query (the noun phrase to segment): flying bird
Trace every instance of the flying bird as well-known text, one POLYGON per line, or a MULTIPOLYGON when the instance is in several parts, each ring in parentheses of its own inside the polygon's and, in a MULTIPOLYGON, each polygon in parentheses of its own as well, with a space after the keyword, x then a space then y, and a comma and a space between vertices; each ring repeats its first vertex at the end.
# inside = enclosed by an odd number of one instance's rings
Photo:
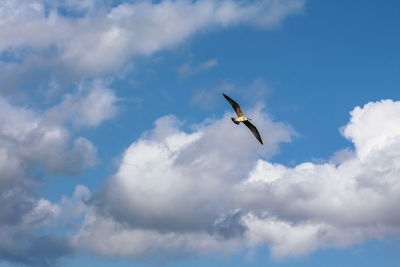
POLYGON ((228 96, 223 93, 223 95, 225 98, 231 105, 235 111, 237 115, 237 117, 235 118, 231 118, 233 122, 234 123, 238 125, 242 122, 247 126, 261 144, 263 144, 263 142, 258 130, 257 129, 250 121, 251 119, 246 116, 245 116, 237 102, 236 102, 228 96))

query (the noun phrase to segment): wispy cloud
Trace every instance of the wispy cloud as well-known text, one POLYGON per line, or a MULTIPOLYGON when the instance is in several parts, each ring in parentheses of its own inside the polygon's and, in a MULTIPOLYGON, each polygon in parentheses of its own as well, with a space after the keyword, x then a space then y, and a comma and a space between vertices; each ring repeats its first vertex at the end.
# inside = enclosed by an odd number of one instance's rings
POLYGON ((266 97, 270 91, 270 88, 262 78, 258 78, 249 83, 249 84, 237 86, 227 81, 217 83, 217 84, 210 88, 205 88, 196 90, 193 95, 191 99, 191 103, 196 106, 203 109, 211 109, 215 107, 219 103, 223 100, 222 93, 238 95, 248 103, 259 104, 266 101, 266 97))
MULTIPOLYGON (((0 64, 3 73, 34 72, 41 69, 53 69, 53 73, 61 78, 68 79, 73 76, 80 78, 118 72, 123 64, 136 55, 150 55, 160 50, 174 47, 197 32, 202 30, 223 28, 240 24, 248 24, 268 28, 272 28, 279 24, 289 15, 300 11, 304 4, 304 0, 288 0, 282 1, 270 0, 249 2, 231 1, 216 1, 212 0, 202 1, 162 1, 154 4, 149 1, 141 1, 133 3, 123 3, 114 7, 105 4, 97 5, 90 1, 74 1, 68 4, 64 1, 58 2, 24 0, 20 1, 8 0, 4 4, 0 13, 0 53, 12 50, 18 61, 0 64), (60 10, 66 10, 73 13, 78 9, 79 16, 64 15, 60 10)), ((212 60, 203 67, 215 64, 212 60)))
POLYGON ((186 63, 182 65, 178 68, 178 75, 182 78, 187 77, 194 74, 208 70, 218 65, 218 61, 215 59, 211 59, 196 65, 192 65, 188 63, 186 63))

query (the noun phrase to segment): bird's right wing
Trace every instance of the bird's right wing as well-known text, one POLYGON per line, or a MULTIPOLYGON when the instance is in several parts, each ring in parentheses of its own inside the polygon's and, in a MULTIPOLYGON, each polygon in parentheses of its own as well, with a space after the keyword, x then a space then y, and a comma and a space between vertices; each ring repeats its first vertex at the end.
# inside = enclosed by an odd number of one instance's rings
POLYGON ((244 121, 243 123, 247 126, 257 139, 262 145, 263 143, 263 142, 259 133, 257 129, 253 124, 248 121, 244 121))
POLYGON ((225 98, 231 105, 235 111, 238 116, 243 116, 243 113, 240 107, 237 102, 236 102, 228 96, 224 94, 223 95, 225 98))

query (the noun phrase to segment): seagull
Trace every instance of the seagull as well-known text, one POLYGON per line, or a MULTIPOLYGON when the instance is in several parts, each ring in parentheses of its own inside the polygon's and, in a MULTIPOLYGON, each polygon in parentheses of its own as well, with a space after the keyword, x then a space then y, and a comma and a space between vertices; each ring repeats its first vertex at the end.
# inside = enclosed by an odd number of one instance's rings
POLYGON ((235 111, 237 115, 237 117, 235 118, 231 118, 232 122, 238 125, 242 122, 247 126, 261 144, 263 144, 262 138, 261 137, 257 129, 250 121, 251 119, 246 116, 245 116, 237 102, 236 102, 228 96, 227 95, 223 93, 223 95, 225 98, 231 105, 235 111))

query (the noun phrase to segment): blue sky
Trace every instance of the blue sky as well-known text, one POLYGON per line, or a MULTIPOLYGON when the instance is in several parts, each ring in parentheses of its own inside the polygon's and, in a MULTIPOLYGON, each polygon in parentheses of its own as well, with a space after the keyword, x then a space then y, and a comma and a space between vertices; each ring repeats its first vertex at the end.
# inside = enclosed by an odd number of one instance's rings
POLYGON ((400 218, 396 211, 400 200, 400 103, 399 99, 400 71, 400 4, 396 1, 318 1, 312 0, 208 1, 94 1, 5 0, 0 3, 0 197, 3 207, 0 216, 0 266, 244 266, 396 266, 400 265, 399 248, 400 218), (234 113, 222 92, 238 101, 260 131, 264 141, 262 147, 243 125, 235 126, 230 119, 234 113))

